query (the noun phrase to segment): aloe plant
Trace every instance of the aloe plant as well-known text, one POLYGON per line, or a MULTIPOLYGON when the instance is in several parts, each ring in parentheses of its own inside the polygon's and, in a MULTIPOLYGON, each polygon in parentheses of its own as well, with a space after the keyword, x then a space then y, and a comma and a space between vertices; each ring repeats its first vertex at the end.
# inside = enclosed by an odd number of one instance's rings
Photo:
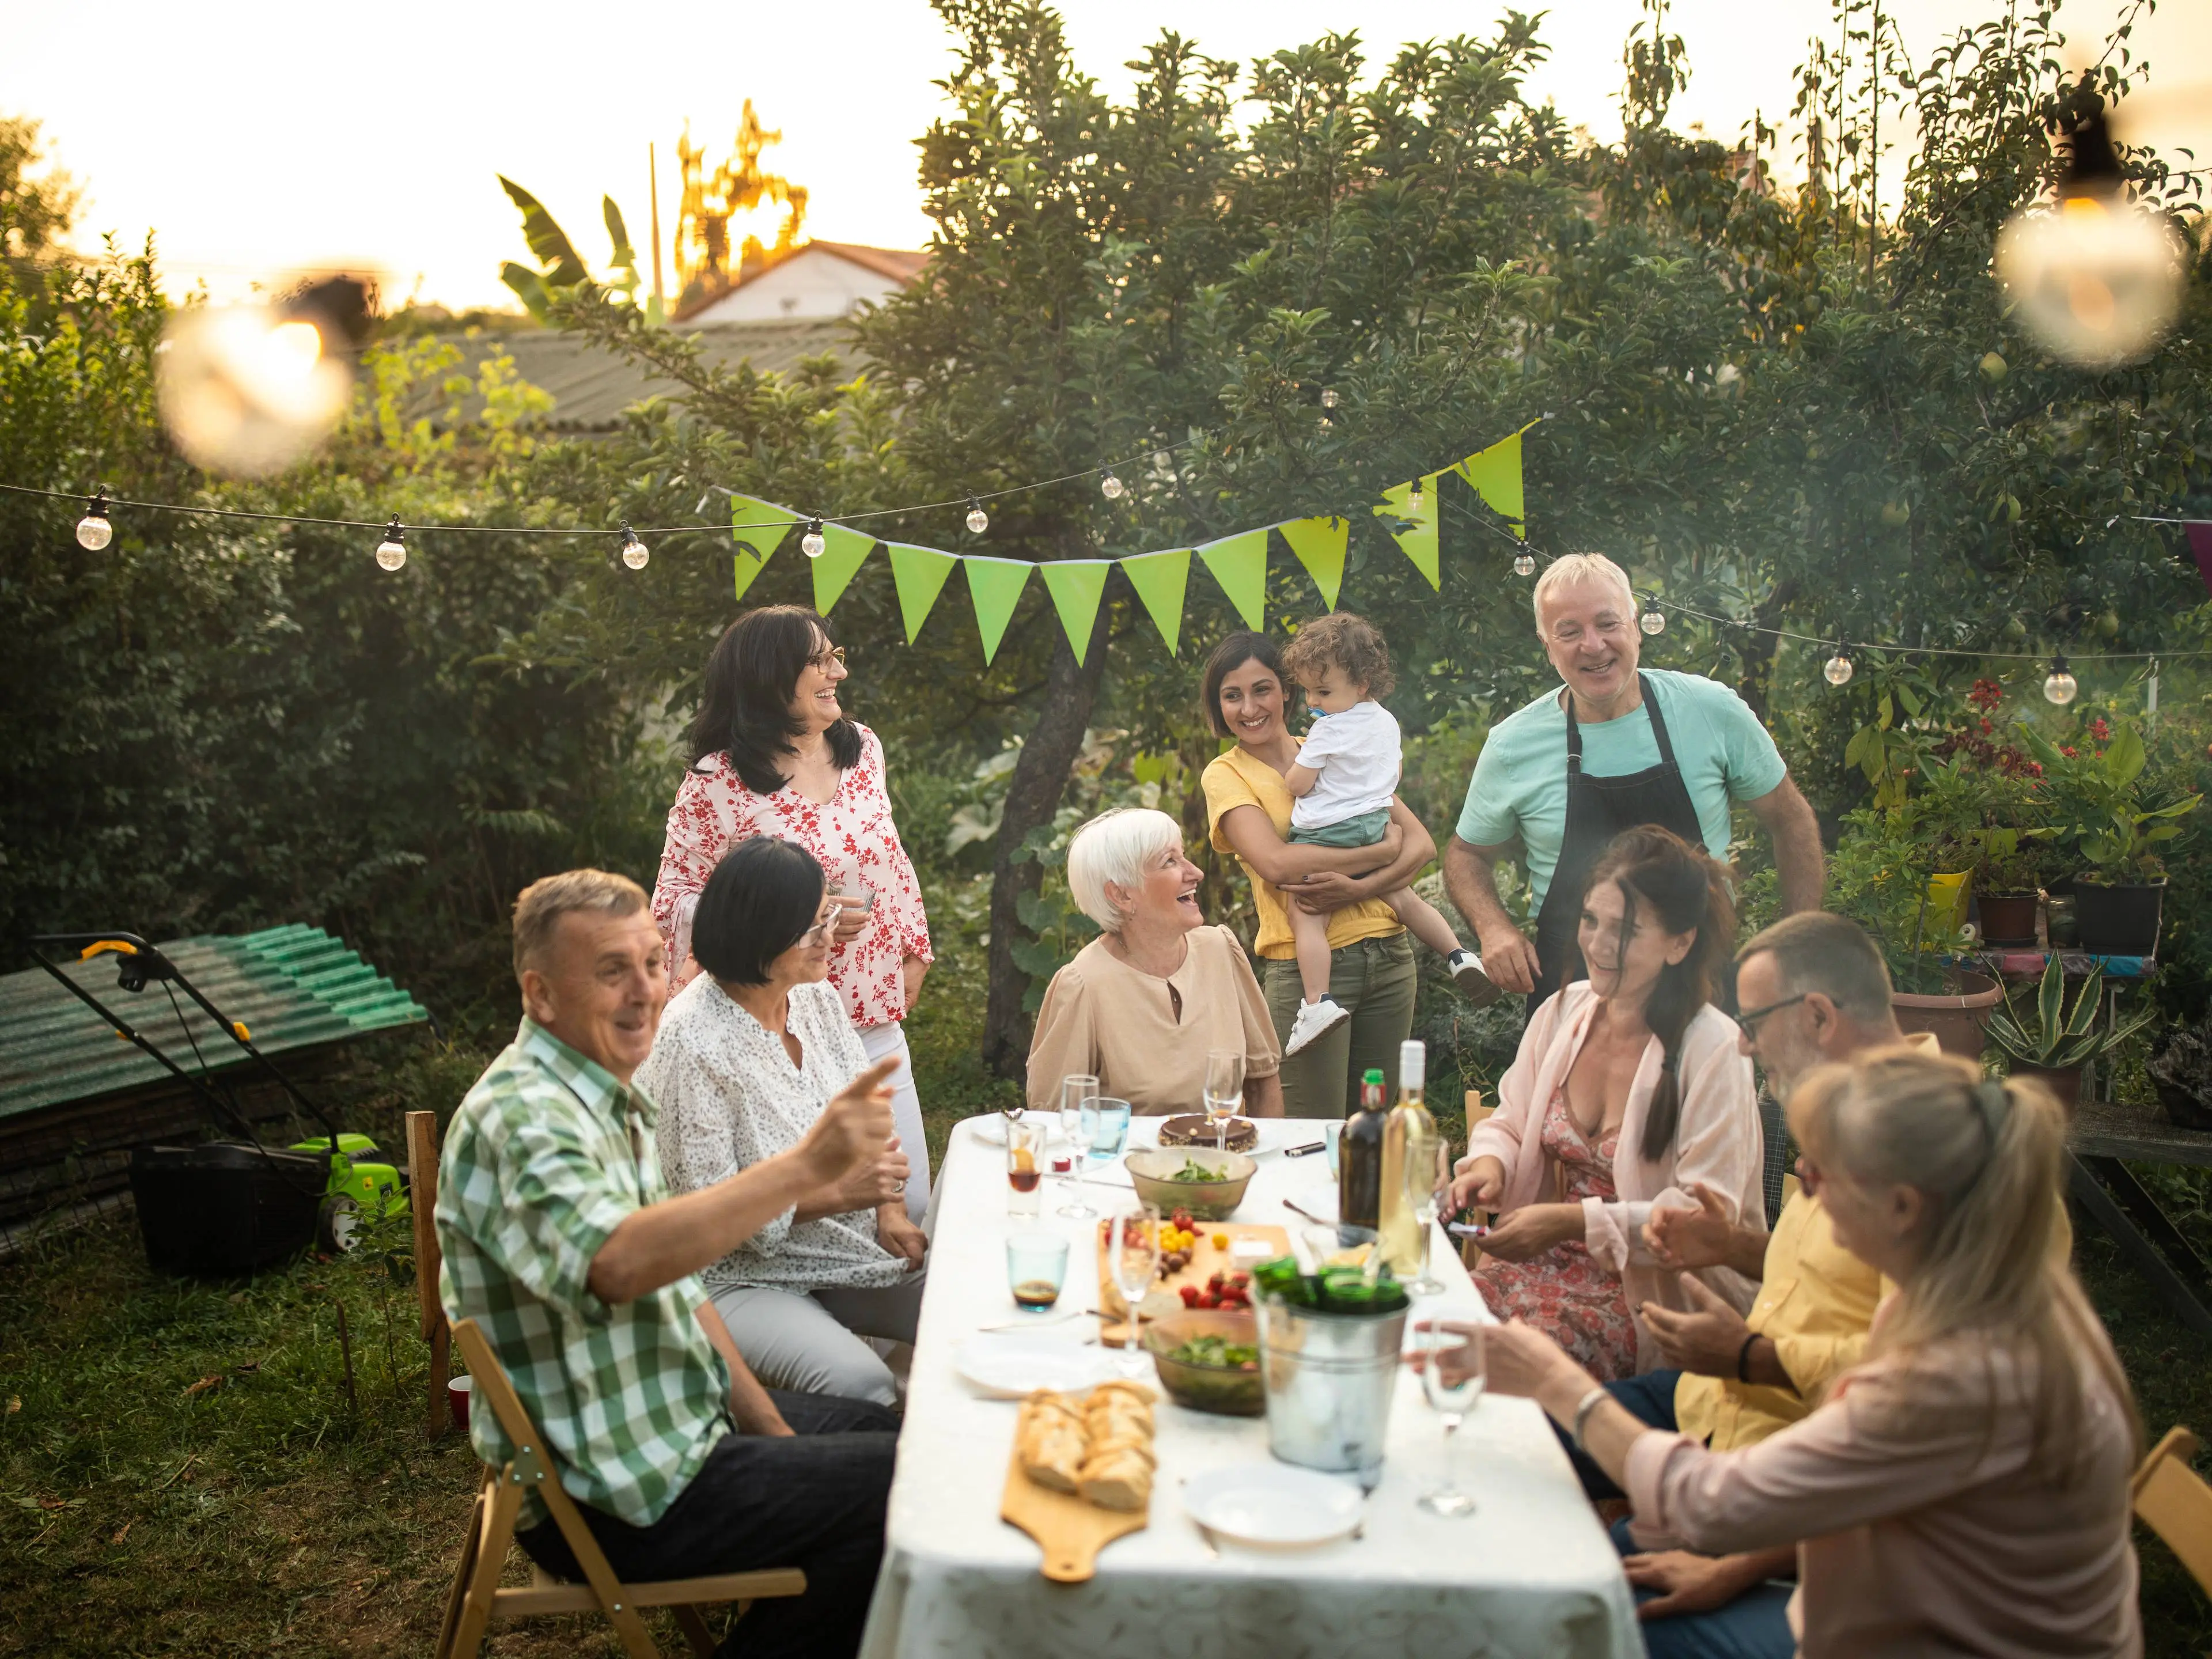
POLYGON ((2025 1019, 2012 1001, 2009 987, 2004 988, 2002 1012, 1992 1012, 1985 1034, 2015 1064, 2051 1071, 2072 1070, 2097 1057, 2150 1023, 2156 1014, 2154 1009, 2107 1031, 2096 1027, 2102 988, 2102 969, 2094 967, 2083 981, 2070 1012, 2065 1006, 2065 975, 2058 952, 2051 953, 2039 983, 2033 1023, 2025 1019))

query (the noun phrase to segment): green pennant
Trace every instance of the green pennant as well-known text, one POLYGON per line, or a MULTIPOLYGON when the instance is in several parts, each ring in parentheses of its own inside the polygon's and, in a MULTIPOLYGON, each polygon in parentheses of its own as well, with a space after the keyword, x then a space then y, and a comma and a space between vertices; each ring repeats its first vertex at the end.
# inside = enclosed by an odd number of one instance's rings
POLYGON ((1454 469, 1474 488, 1484 501, 1500 515, 1511 521, 1514 534, 1525 538, 1525 510, 1522 468, 1522 434, 1528 428, 1525 427, 1512 435, 1462 461, 1454 469))
POLYGON ((837 524, 823 523, 824 553, 811 561, 815 611, 826 617, 876 544, 874 538, 837 524))
POLYGON ((1176 654, 1185 599, 1191 554, 1188 549, 1126 556, 1119 562, 1162 635, 1171 655, 1176 654))
POLYGON ((1267 527, 1238 533, 1195 549, 1248 627, 1255 630, 1263 629, 1267 527))
POLYGON ((791 510, 758 498, 732 494, 732 538, 739 548, 749 550, 757 565, 762 564, 777 550, 791 526, 800 522, 800 516, 791 510))
POLYGON ((1328 611, 1334 611, 1343 577, 1350 527, 1349 520, 1329 515, 1284 523, 1277 526, 1292 551, 1315 580, 1328 611))
POLYGON ((740 601, 764 567, 763 562, 748 550, 740 550, 733 556, 734 572, 734 597, 740 601))
POLYGON ((939 550, 915 544, 885 544, 899 602, 908 643, 912 645, 959 559, 939 550))
POLYGON ((968 554, 961 557, 970 591, 987 665, 993 660, 1034 565, 1030 562, 968 554))
POLYGON ((1079 665, 1084 662, 1112 560, 1067 560, 1044 562, 1037 567, 1054 602, 1079 665))
POLYGON ((1438 487, 1442 472, 1427 475, 1421 480, 1422 494, 1419 508, 1412 505, 1410 483, 1395 486, 1383 492, 1384 504, 1371 509, 1378 518, 1403 522, 1404 528, 1390 528, 1393 538, 1434 589, 1440 589, 1438 520, 1440 510, 1438 487))

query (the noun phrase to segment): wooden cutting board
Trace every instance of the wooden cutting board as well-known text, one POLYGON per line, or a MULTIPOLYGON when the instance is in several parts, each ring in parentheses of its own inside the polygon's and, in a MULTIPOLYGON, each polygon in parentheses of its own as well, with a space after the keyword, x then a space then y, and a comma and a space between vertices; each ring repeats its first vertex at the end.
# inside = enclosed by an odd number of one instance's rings
MULTIPOLYGON (((1259 1239, 1269 1245, 1271 1257, 1290 1254, 1288 1231, 1280 1225, 1231 1222, 1195 1224, 1194 1230, 1198 1235, 1190 1263, 1182 1270, 1154 1282, 1154 1291, 1177 1297, 1181 1286, 1188 1284, 1203 1288, 1215 1272, 1230 1273, 1237 1270, 1232 1252, 1237 1239, 1259 1239), (1230 1249, 1217 1249, 1212 1242, 1215 1231, 1228 1234, 1230 1249)), ((1114 1282, 1107 1261, 1108 1218, 1094 1231, 1099 1268, 1099 1309, 1109 1318, 1102 1322, 1101 1342, 1108 1346, 1123 1346, 1132 1341, 1125 1303, 1114 1282)), ((1179 1299, 1174 1310, 1182 1311, 1179 1299)))
POLYGON ((1086 1582, 1094 1576, 1097 1553, 1107 1543, 1148 1526, 1149 1510, 1126 1511, 1109 1510, 1036 1483, 1023 1472, 1018 1458, 1010 1457, 1001 1508, 1002 1519, 1029 1534, 1042 1548, 1042 1576, 1054 1583, 1073 1583, 1086 1582))

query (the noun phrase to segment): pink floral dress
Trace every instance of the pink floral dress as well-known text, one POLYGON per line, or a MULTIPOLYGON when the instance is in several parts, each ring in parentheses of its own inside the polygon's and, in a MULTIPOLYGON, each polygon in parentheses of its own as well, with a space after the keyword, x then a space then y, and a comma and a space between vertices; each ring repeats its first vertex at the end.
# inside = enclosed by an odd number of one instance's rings
MULTIPOLYGON (((1574 1239, 1526 1262, 1507 1262, 1486 1256, 1475 1279, 1492 1311, 1501 1319, 1518 1318, 1547 1334, 1599 1382, 1618 1381, 1637 1374, 1638 1340, 1622 1279, 1592 1258, 1583 1243, 1574 1239)), ((1540 1137, 1540 1150, 1557 1165, 1561 1184, 1559 1201, 1579 1204, 1584 1198, 1614 1200, 1613 1159, 1620 1133, 1617 1127, 1593 1146, 1574 1123, 1563 1087, 1555 1091, 1545 1114, 1540 1137)))
POLYGON ((685 775, 670 815, 652 907, 669 954, 672 992, 699 972, 690 953, 690 918, 707 878, 730 848, 757 835, 797 841, 817 857, 831 886, 861 884, 874 892, 873 909, 861 932, 833 951, 829 972, 854 1025, 864 1030, 902 1020, 906 1012, 902 964, 908 957, 933 961, 918 878, 897 835, 885 787, 883 749, 872 730, 859 725, 863 750, 856 765, 841 774, 837 790, 828 803, 817 803, 788 786, 769 795, 757 794, 744 783, 724 753, 709 756, 685 775))

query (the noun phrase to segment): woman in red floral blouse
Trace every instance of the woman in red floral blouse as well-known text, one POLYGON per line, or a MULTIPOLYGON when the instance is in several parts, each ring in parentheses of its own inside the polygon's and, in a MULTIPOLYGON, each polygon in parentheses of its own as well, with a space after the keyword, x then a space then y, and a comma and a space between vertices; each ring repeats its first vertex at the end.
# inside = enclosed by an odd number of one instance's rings
POLYGON ((709 656, 701 708, 687 734, 694 759, 672 808, 653 906, 672 963, 672 993, 699 972, 690 951, 691 916, 707 878, 729 848, 757 835, 797 841, 816 857, 844 905, 833 944, 829 980, 842 995, 871 1062, 895 1055, 903 1063, 893 1078, 894 1110, 901 1142, 915 1172, 905 1193, 909 1216, 919 1221, 926 1210, 930 1183, 923 1125, 902 1023, 933 958, 918 879, 896 833, 885 787, 883 749, 873 732, 845 716, 836 690, 848 672, 821 617, 806 607, 782 605, 750 611, 727 629, 709 656))

